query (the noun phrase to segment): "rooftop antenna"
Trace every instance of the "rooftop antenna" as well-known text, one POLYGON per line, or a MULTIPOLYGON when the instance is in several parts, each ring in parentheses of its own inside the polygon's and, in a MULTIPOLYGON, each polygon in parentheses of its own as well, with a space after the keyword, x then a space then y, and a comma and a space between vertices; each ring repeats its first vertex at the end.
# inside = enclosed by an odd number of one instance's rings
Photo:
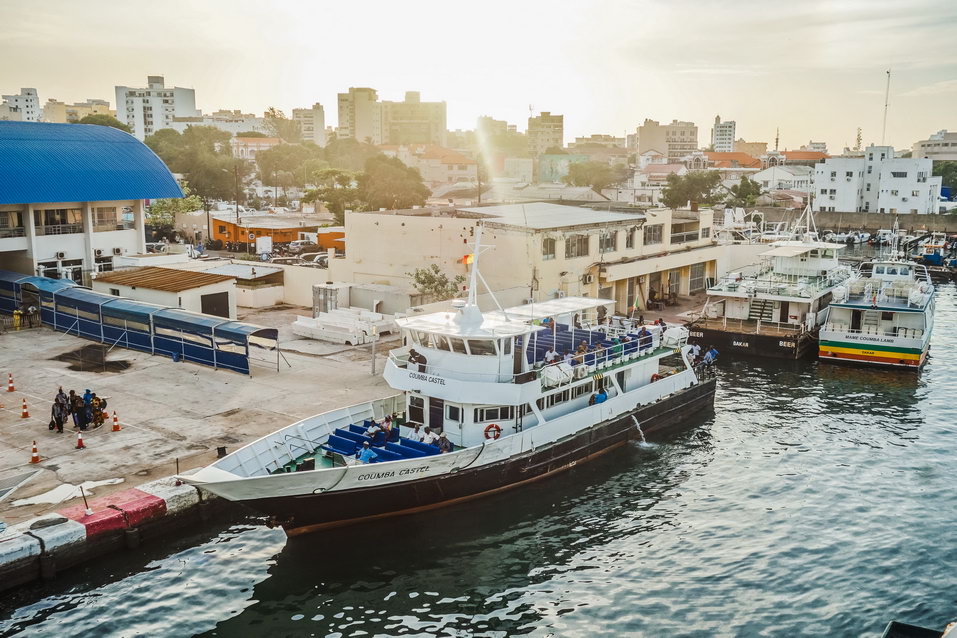
POLYGON ((860 151, 862 148, 862 131, 861 127, 857 127, 856 138, 856 143, 854 149, 856 151, 860 151))
POLYGON ((775 151, 779 151, 779 128, 780 127, 776 128, 775 145, 775 151))
POLYGON ((887 117, 889 101, 889 90, 891 78, 891 71, 889 68, 886 72, 886 80, 885 99, 883 119, 881 143, 882 147, 885 143, 885 140, 887 117))

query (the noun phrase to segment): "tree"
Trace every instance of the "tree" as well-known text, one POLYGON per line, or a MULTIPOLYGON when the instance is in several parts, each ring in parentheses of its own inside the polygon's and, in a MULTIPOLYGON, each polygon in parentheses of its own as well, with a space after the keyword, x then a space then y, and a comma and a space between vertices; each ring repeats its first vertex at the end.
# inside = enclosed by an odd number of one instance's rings
POLYGON ((242 132, 236 133, 236 137, 243 138, 266 138, 267 136, 266 134, 258 131, 246 131, 242 132))
POLYGON ((153 202, 146 213, 147 222, 154 227, 170 227, 174 225, 176 215, 197 210, 203 207, 202 199, 193 194, 187 182, 182 182, 181 187, 184 196, 180 198, 174 198, 160 199, 153 202))
POLYGON ((716 171, 692 171, 683 176, 672 173, 667 176, 667 183, 662 192, 662 202, 668 207, 674 209, 682 207, 690 201, 705 204, 713 204, 716 196, 716 190, 721 180, 720 174, 716 171))
POLYGON ((367 160, 381 154, 375 146, 361 142, 351 138, 332 138, 322 150, 323 157, 330 167, 348 171, 360 171, 364 169, 367 160))
POLYGON ((751 179, 746 176, 742 176, 740 180, 739 184, 733 185, 729 188, 730 198, 727 202, 728 205, 736 207, 751 207, 755 206, 757 199, 763 192, 760 184, 751 179))
POLYGON ((932 175, 942 177, 942 185, 953 189, 957 189, 957 161, 934 161, 932 175))
POLYGON ((272 148, 257 153, 256 160, 261 181, 266 185, 279 186, 303 185, 308 178, 308 174, 304 165, 311 160, 318 160, 322 155, 322 149, 314 144, 281 144, 272 148), (292 177, 279 178, 280 173, 289 173, 292 177))
MULTIPOLYGON (((148 137, 144 141, 167 165, 171 171, 179 173, 186 173, 188 166, 195 165, 195 158, 201 154, 231 156, 231 149, 230 144, 231 134, 214 127, 204 126, 188 126, 182 134, 172 129, 163 129, 148 137)), ((191 183, 196 187, 196 179, 188 178, 191 183)))
POLYGON ((300 142, 302 138, 301 130, 299 122, 288 119, 282 111, 270 106, 264 114, 265 126, 273 136, 291 144, 300 142))
POLYGON ((619 184, 627 179, 630 171, 624 166, 617 166, 613 167, 602 162, 589 161, 574 163, 569 166, 569 174, 563 178, 565 183, 575 186, 589 186, 598 193, 603 189, 615 184, 619 184))
POLYGON ((457 275, 451 279, 434 263, 426 268, 419 268, 411 273, 405 274, 413 279, 413 287, 420 293, 434 298, 439 301, 456 297, 466 278, 462 275, 457 275))
POLYGON ((424 183, 418 170, 407 166, 397 158, 378 156, 366 160, 365 171, 357 177, 359 198, 366 206, 369 211, 381 208, 394 209, 403 209, 418 205, 423 205, 431 193, 424 183))
POLYGON ((307 202, 319 202, 325 205, 333 216, 337 225, 343 225, 345 210, 349 209, 356 210, 361 208, 358 189, 355 185, 355 175, 351 172, 330 168, 326 168, 315 173, 313 179, 319 185, 314 189, 308 191, 303 200, 307 202))
POLYGON ((550 155, 554 154, 561 155, 567 154, 566 150, 559 146, 552 146, 547 148, 544 152, 544 154, 548 154, 550 155))
POLYGON ((124 124, 114 117, 107 114, 90 114, 80 119, 75 123, 105 126, 115 128, 130 133, 132 132, 129 126, 124 124))

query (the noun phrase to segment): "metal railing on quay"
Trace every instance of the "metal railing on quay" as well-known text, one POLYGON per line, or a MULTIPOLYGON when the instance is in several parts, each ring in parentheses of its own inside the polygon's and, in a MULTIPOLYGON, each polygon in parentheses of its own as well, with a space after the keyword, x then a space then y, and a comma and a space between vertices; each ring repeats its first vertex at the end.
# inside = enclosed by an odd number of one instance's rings
POLYGON ((25 228, 21 227, 16 227, 14 228, 0 228, 0 239, 5 238, 25 237, 25 228))

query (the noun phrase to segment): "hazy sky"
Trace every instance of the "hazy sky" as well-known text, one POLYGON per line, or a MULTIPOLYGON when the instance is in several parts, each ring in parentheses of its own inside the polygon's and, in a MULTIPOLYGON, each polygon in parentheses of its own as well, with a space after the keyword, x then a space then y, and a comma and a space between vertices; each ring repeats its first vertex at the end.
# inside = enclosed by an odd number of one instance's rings
POLYGON ((382 99, 400 100, 406 90, 421 90, 423 100, 446 100, 449 129, 473 128, 477 116, 487 114, 525 127, 530 108, 564 114, 566 142, 578 135, 631 132, 644 118, 692 120, 698 124, 701 144, 709 143, 714 114, 737 121, 738 137, 772 143, 776 126, 781 128, 781 148, 795 148, 811 139, 826 141, 833 152, 853 143, 856 127, 863 127, 864 141, 880 142, 886 68, 893 68, 886 141, 902 148, 942 128, 957 129, 957 0, 735 0, 573 1, 395 2, 336 2, 264 0, 62 1, 0 0, 0 93, 11 93, 23 87, 37 87, 41 100, 114 99, 113 85, 144 86, 147 74, 165 75, 167 84, 195 88, 199 109, 238 108, 259 114, 270 105, 286 110, 318 101, 325 106, 327 124, 336 125, 336 94, 350 86, 376 87, 382 99))

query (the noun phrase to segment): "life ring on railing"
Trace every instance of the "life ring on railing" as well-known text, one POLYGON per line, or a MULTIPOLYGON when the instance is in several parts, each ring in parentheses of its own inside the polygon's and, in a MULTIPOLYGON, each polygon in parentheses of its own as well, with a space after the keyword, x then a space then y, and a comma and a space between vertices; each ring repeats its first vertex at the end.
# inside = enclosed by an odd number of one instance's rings
POLYGON ((492 423, 485 427, 484 434, 486 439, 496 439, 496 440, 500 437, 502 428, 497 424, 492 423))
POLYGON ((662 377, 657 373, 652 375, 651 380, 652 383, 657 381, 661 379, 662 377))

